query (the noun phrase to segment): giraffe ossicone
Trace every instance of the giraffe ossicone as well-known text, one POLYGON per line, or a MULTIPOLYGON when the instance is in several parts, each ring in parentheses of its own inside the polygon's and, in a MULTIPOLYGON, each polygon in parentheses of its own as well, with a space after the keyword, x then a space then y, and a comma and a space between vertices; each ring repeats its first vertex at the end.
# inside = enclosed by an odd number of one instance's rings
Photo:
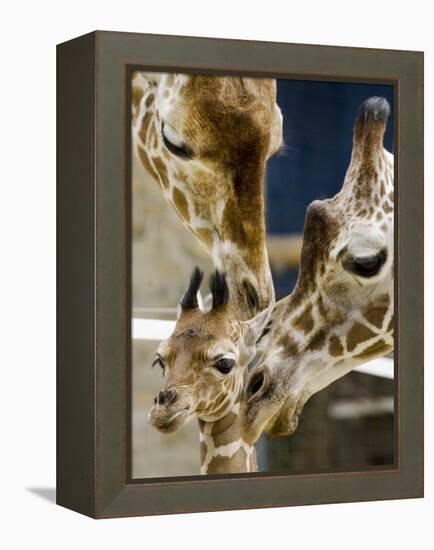
POLYGON ((132 77, 132 139, 135 152, 139 161, 160 186, 163 193, 186 226, 212 256, 215 267, 225 271, 232 298, 230 307, 239 319, 248 319, 275 301, 265 241, 264 202, 264 177, 266 160, 282 146, 282 116, 276 101, 276 81, 271 79, 259 78, 203 76, 198 75, 149 73, 137 71, 132 77))

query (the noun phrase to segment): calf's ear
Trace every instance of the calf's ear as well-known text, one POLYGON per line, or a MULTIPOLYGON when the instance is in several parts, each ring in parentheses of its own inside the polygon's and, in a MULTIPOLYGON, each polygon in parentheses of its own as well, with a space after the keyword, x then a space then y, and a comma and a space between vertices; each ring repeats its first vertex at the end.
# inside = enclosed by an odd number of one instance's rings
POLYGON ((269 307, 256 315, 255 317, 248 321, 244 321, 245 329, 245 345, 252 346, 258 344, 261 339, 271 330, 272 326, 272 322, 271 317, 272 307, 269 307))

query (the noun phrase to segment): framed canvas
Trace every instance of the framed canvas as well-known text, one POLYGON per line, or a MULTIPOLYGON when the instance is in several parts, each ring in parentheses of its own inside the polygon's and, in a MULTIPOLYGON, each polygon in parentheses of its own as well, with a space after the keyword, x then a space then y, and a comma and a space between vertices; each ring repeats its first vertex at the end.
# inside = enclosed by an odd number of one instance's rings
POLYGON ((97 31, 58 45, 57 111, 58 115, 58 245, 57 504, 96 518, 423 497, 423 53, 415 52, 105 32, 97 31))

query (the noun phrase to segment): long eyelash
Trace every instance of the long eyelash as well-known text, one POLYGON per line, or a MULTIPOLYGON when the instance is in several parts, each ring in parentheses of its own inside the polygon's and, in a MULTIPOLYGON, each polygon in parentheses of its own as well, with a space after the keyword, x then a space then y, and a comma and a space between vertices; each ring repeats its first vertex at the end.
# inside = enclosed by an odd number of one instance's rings
POLYGON ((151 365, 151 369, 152 368, 157 365, 159 365, 162 369, 164 374, 165 368, 165 366, 160 356, 158 354, 153 361, 151 365))

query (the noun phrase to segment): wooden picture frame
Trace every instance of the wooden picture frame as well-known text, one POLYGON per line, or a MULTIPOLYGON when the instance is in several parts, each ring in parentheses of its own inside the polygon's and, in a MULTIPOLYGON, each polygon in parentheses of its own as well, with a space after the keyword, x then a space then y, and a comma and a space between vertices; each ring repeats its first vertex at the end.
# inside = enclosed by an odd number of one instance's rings
POLYGON ((98 31, 58 45, 58 173, 58 346, 57 379, 57 504, 96 518, 129 516, 419 497, 423 496, 423 53, 413 52, 152 35, 98 31), (131 197, 128 182, 130 166, 129 117, 130 74, 135 68, 216 74, 231 74, 319 80, 386 83, 395 86, 395 178, 397 185, 395 217, 395 300, 397 436, 396 447, 398 460, 393 468, 370 471, 296 475, 265 473, 219 476, 138 480, 131 479, 131 332, 130 245, 131 197))

